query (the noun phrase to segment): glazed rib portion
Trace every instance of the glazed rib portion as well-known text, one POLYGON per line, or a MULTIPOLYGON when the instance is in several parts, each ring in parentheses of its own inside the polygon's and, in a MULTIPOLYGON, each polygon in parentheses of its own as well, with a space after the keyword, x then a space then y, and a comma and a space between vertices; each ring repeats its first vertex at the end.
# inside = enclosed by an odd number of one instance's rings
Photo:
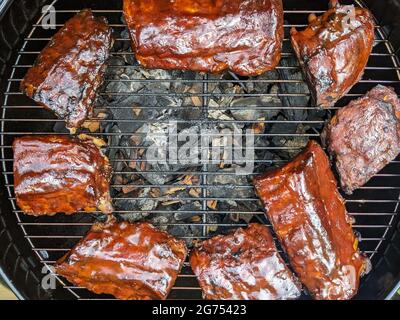
POLYGON ((165 232, 159 230, 148 223, 139 223, 131 224, 127 222, 119 223, 111 220, 104 224, 98 223, 94 225, 87 235, 65 256, 56 263, 56 272, 75 285, 84 287, 98 294, 110 294, 119 299, 131 300, 154 299, 165 299, 169 293, 180 271, 187 254, 187 250, 184 241, 178 240, 165 232))
POLYGON ((98 209, 105 213, 111 213, 113 209, 111 203, 111 199, 109 191, 109 184, 112 170, 108 160, 101 152, 99 145, 102 141, 82 135, 78 138, 64 136, 50 135, 48 136, 27 136, 15 139, 13 144, 14 158, 14 184, 17 204, 25 214, 38 216, 43 215, 53 215, 57 213, 73 214, 80 210, 91 212, 98 209))
POLYGON ((320 17, 313 15, 309 17, 310 24, 304 31, 297 31, 294 27, 291 31, 291 41, 296 54, 310 89, 315 105, 322 107, 332 107, 342 97, 361 79, 373 46, 374 38, 374 22, 372 14, 366 9, 350 5, 342 6, 331 0, 331 8, 320 17))
POLYGON ((350 219, 346 211, 344 201, 337 190, 336 182, 330 167, 328 159, 321 147, 315 141, 310 141, 306 149, 286 165, 256 178, 254 182, 256 191, 265 207, 267 215, 280 241, 288 255, 291 265, 301 281, 307 288, 310 294, 317 299, 349 299, 354 296, 358 289, 360 277, 368 265, 368 261, 357 249, 357 240, 353 232, 350 219))
POLYGON ((350 194, 356 189, 362 186, 397 156, 400 151, 400 101, 393 88, 378 85, 360 98, 352 101, 346 106, 340 109, 326 126, 323 133, 324 139, 330 153, 335 160, 336 167, 340 177, 341 186, 346 193, 350 194))
POLYGON ((91 10, 87 9, 82 11, 69 20, 52 38, 48 45, 42 50, 33 66, 28 71, 21 83, 21 89, 26 95, 53 112, 61 119, 65 120, 68 128, 73 129, 78 128, 92 113, 96 92, 102 83, 108 57, 113 42, 111 30, 104 17, 97 18, 93 16, 91 10))
POLYGON ((177 69, 210 72, 214 73, 228 69, 243 76, 257 75, 274 68, 280 61, 283 36, 283 9, 281 0, 157 0, 124 0, 124 14, 129 30, 137 60, 146 68, 177 69))
POLYGON ((259 300, 294 299, 299 297, 301 293, 301 288, 298 281, 282 260, 276 248, 268 228, 260 224, 251 224, 245 229, 240 228, 227 235, 220 235, 205 241, 197 248, 193 250, 190 259, 191 266, 199 281, 205 299, 228 300, 259 300))

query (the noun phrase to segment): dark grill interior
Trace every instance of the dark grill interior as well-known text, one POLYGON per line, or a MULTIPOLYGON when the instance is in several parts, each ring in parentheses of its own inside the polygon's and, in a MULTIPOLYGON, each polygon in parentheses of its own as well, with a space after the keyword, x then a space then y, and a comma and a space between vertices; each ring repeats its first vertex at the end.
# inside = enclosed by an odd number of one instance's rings
MULTIPOLYGON (((308 139, 318 139, 324 122, 331 117, 334 111, 378 84, 390 85, 400 92, 399 64, 395 49, 388 39, 388 29, 378 21, 376 31, 376 42, 363 78, 335 107, 324 111, 315 109, 310 102, 310 96, 293 55, 288 35, 291 26, 304 27, 310 12, 318 14, 327 9, 327 1, 285 1, 285 35, 282 61, 277 69, 258 77, 244 78, 228 73, 213 75, 174 71, 146 70, 137 66, 122 18, 121 4, 98 1, 53 1, 57 11, 57 28, 80 9, 91 6, 95 14, 106 16, 114 30, 116 39, 105 81, 95 108, 95 117, 85 131, 105 139, 108 144, 106 151, 114 168, 112 191, 117 216, 130 220, 145 219, 186 240, 190 246, 193 240, 203 239, 252 222, 267 223, 253 190, 250 177, 271 167, 284 163, 304 147, 308 139), (170 120, 175 120, 181 130, 237 128, 241 129, 256 128, 256 157, 254 174, 245 176, 236 176, 232 168, 219 163, 196 166, 156 166, 142 155, 149 146, 148 139, 155 139, 165 131, 170 120)), ((35 218, 23 215, 16 205, 13 187, 11 145, 14 137, 29 134, 68 134, 62 122, 21 94, 19 88, 20 81, 55 31, 41 28, 42 15, 38 15, 27 28, 25 36, 12 59, 3 79, 5 87, 1 121, 1 159, 6 191, 11 213, 4 224, 17 224, 20 229, 13 232, 22 236, 18 241, 24 241, 32 250, 12 265, 30 263, 25 268, 27 283, 39 282, 41 266, 50 266, 83 236, 95 219, 105 218, 99 214, 78 214, 69 218, 63 215, 35 218)), ((400 180, 399 157, 351 196, 345 196, 347 209, 356 221, 354 227, 360 236, 360 248, 371 258, 374 268, 370 275, 363 278, 359 297, 374 297, 384 294, 390 283, 394 282, 396 273, 385 272, 392 267, 398 272, 397 256, 391 252, 399 254, 395 232, 398 220, 400 180)), ((197 281, 186 263, 169 298, 200 298, 201 294, 197 281)), ((94 295, 82 288, 72 286, 60 280, 56 291, 35 293, 35 297, 85 298, 109 298, 94 295)), ((4 266, 9 264, 4 255, 4 266)), ((354 1, 340 1, 349 4, 354 1)))

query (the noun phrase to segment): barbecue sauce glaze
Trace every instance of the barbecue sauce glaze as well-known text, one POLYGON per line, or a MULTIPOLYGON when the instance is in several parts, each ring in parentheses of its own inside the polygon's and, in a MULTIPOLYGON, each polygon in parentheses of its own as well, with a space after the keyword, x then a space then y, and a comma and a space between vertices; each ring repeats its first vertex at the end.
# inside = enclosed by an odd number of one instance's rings
POLYGON ((326 126, 323 132, 322 137, 330 153, 335 160, 336 167, 339 174, 342 189, 349 194, 366 183, 390 162, 395 159, 400 151, 400 101, 394 89, 379 85, 367 92, 364 96, 352 101, 346 106, 338 110, 336 114, 326 126))
POLYGON ((301 293, 301 287, 297 279, 287 267, 277 251, 272 237, 267 227, 260 224, 251 224, 245 229, 239 228, 227 235, 219 235, 205 241, 197 248, 193 250, 190 259, 191 266, 199 281, 205 299, 212 299, 225 300, 229 299, 240 300, 260 300, 293 299, 298 298, 301 293))
POLYGON ((69 20, 52 38, 48 45, 42 50, 33 66, 28 71, 21 83, 21 91, 36 102, 53 111, 60 119, 64 119, 68 128, 74 131, 92 114, 94 100, 96 96, 96 92, 102 83, 108 57, 113 43, 111 29, 108 25, 106 19, 101 17, 95 18, 90 10, 86 8, 69 20))
POLYGON ((310 141, 307 148, 286 165, 255 178, 254 182, 257 193, 264 204, 267 216, 288 256, 292 267, 299 277, 300 281, 306 286, 310 294, 317 299, 349 299, 355 295, 358 289, 360 275, 367 270, 369 261, 357 250, 358 242, 352 230, 351 220, 346 211, 344 201, 337 189, 337 184, 330 167, 328 158, 317 142, 310 141))
POLYGON ((65 256, 56 263, 56 272, 64 277, 77 286, 83 286, 98 294, 110 294, 120 299, 133 299, 137 300, 148 299, 165 299, 169 293, 181 269, 187 254, 185 242, 177 239, 166 233, 157 229, 148 223, 137 223, 133 224, 126 222, 117 223, 112 219, 105 224, 96 223, 86 236, 65 256))
POLYGON ((228 69, 242 76, 257 75, 274 68, 280 61, 283 36, 283 9, 281 0, 124 0, 124 14, 129 30, 137 60, 146 68, 174 69, 200 71, 216 73, 228 69))
POLYGON ((47 136, 26 136, 15 139, 13 144, 14 158, 14 180, 16 199, 18 205, 25 214, 38 216, 43 215, 53 215, 57 213, 73 214, 80 210, 84 210, 88 212, 96 211, 97 208, 106 213, 112 213, 111 197, 109 191, 109 184, 112 170, 108 160, 101 152, 99 144, 105 142, 81 134, 80 138, 64 136, 50 135, 47 136))
POLYGON ((332 107, 343 96, 361 79, 374 43, 374 22, 372 14, 366 9, 352 6, 341 6, 335 1, 331 1, 332 8, 319 17, 311 14, 309 18, 310 24, 304 31, 297 31, 294 27, 291 31, 291 41, 310 89, 315 105, 322 107, 332 107))

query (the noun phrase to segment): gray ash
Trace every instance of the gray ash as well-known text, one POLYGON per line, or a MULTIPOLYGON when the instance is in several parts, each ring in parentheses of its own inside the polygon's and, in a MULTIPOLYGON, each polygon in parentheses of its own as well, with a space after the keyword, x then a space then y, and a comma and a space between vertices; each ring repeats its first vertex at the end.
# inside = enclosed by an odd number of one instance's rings
MULTIPOLYGON (((186 239, 189 246, 198 238, 225 232, 236 225, 254 222, 266 222, 261 206, 254 193, 252 186, 252 175, 235 175, 238 163, 225 163, 224 153, 216 163, 205 164, 157 162, 147 158, 147 150, 153 148, 168 159, 170 151, 166 146, 165 136, 169 133, 171 121, 176 121, 178 134, 184 131, 196 136, 203 130, 220 133, 227 129, 243 133, 248 129, 253 129, 256 135, 254 143, 256 148, 254 173, 263 172, 290 159, 306 145, 310 135, 321 128, 321 123, 302 123, 310 120, 323 122, 327 111, 310 108, 310 98, 296 60, 292 57, 282 58, 279 69, 271 71, 257 77, 240 77, 228 72, 222 74, 206 76, 200 73, 163 70, 149 70, 140 67, 132 55, 120 55, 110 59, 102 95, 97 99, 95 117, 108 120, 85 124, 86 130, 95 133, 109 134, 107 154, 111 161, 114 171, 112 192, 117 216, 130 221, 146 220, 175 235, 186 239), (287 96, 286 93, 299 94, 287 96), (202 172, 214 173, 202 175, 202 172)), ((130 51, 124 41, 117 50, 130 51)), ((186 142, 178 142, 178 148, 186 142)))

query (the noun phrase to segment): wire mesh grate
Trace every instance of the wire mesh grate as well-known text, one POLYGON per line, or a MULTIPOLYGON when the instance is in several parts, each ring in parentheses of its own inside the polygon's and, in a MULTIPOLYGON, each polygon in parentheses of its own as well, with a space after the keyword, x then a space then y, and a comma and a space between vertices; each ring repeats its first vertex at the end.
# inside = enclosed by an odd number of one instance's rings
MULTIPOLYGON (((282 60, 276 71, 278 78, 253 77, 245 78, 228 73, 218 76, 203 74, 185 73, 178 76, 172 71, 162 78, 107 77, 99 96, 103 99, 122 99, 133 95, 131 91, 111 90, 114 85, 141 86, 148 85, 160 90, 160 84, 167 84, 171 87, 194 86, 193 92, 174 90, 169 92, 153 90, 149 92, 134 92, 135 96, 141 99, 151 99, 159 97, 170 101, 174 99, 189 100, 194 105, 143 105, 138 108, 147 112, 181 111, 197 113, 193 119, 177 119, 177 123, 196 125, 207 127, 215 125, 234 126, 262 126, 263 130, 255 134, 255 139, 271 139, 275 143, 255 147, 256 151, 291 155, 301 150, 301 146, 288 144, 289 139, 318 139, 323 124, 336 110, 354 98, 360 96, 377 84, 386 84, 394 87, 398 92, 400 81, 400 65, 382 26, 377 25, 375 45, 363 78, 335 107, 331 108, 320 118, 283 119, 278 116, 262 119, 241 120, 209 117, 212 112, 239 111, 245 108, 262 112, 314 112, 315 108, 310 103, 273 106, 254 103, 250 106, 243 103, 225 106, 211 102, 216 99, 271 98, 285 99, 310 98, 309 92, 297 90, 304 87, 304 80, 284 78, 282 72, 299 72, 298 63, 291 65, 286 62, 293 57, 287 31, 292 27, 304 27, 307 15, 311 13, 319 14, 324 10, 285 10, 285 35, 282 60), (308 127, 304 132, 293 132, 288 125, 308 127), (216 86, 226 86, 238 91, 221 90, 213 92, 216 86), (274 86, 281 88, 278 92, 267 91, 274 86), (256 86, 261 87, 259 91, 247 90, 256 86), (274 131, 267 131, 268 127, 279 128, 274 131)), ((94 109, 95 116, 91 121, 99 123, 100 129, 91 133, 108 140, 107 153, 113 166, 120 169, 114 170, 112 189, 119 190, 125 187, 134 190, 161 190, 158 194, 133 195, 115 194, 112 201, 156 201, 160 204, 179 202, 190 204, 199 203, 199 207, 179 210, 181 214, 194 215, 201 219, 191 222, 160 221, 158 226, 165 228, 197 226, 202 234, 180 235, 188 241, 209 238, 218 229, 246 226, 249 221, 258 221, 268 225, 249 180, 256 172, 248 175, 248 181, 240 184, 233 180, 222 185, 228 192, 223 196, 212 193, 221 186, 215 184, 216 178, 224 177, 229 181, 236 173, 228 171, 215 171, 209 163, 195 168, 175 170, 129 170, 117 164, 131 162, 132 158, 116 154, 147 149, 142 146, 115 146, 109 142, 116 137, 129 137, 133 135, 132 130, 122 129, 126 125, 162 124, 169 122, 169 118, 162 119, 104 118, 97 115, 117 110, 132 110, 131 106, 97 104, 94 109), (144 174, 155 174, 193 177, 193 184, 175 183, 151 183, 137 177, 144 174), (228 216, 233 214, 242 217, 237 221, 218 221, 215 216, 228 216), (183 196, 162 193, 172 188, 177 188, 188 192, 183 196), (120 125, 119 132, 101 131, 105 127, 116 124, 120 125), (236 209, 227 207, 228 203, 241 203, 236 209), (116 181, 121 176, 131 182, 116 181)), ((56 119, 52 114, 25 97, 19 90, 19 83, 40 51, 50 39, 55 30, 42 30, 41 25, 42 15, 32 24, 32 28, 25 38, 12 67, 2 108, 0 149, 3 175, 5 179, 8 196, 17 222, 40 262, 49 268, 84 235, 95 219, 97 212, 92 215, 79 212, 74 219, 62 216, 33 218, 24 215, 16 205, 13 187, 11 145, 13 138, 24 135, 69 134, 62 130, 63 121, 56 119)), ((356 218, 355 229, 360 235, 360 247, 375 263, 379 261, 398 211, 400 183, 399 157, 378 174, 365 186, 356 191, 352 196, 346 196, 346 205, 350 215, 356 218)), ((116 32, 116 41, 108 68, 110 73, 121 68, 117 59, 125 59, 123 69, 142 72, 135 62, 122 18, 122 10, 98 10, 93 13, 105 15, 116 32)), ((169 298, 201 298, 197 282, 187 261, 169 298)), ((60 2, 56 0, 52 3, 57 9, 57 28, 81 8, 64 9, 60 2)), ((58 278, 61 285, 77 299, 96 298, 84 289, 70 285, 58 278)), ((255 159, 256 168, 266 168, 286 163, 285 157, 274 157, 270 159, 255 159)), ((175 214, 168 206, 159 205, 146 211, 154 216, 175 214)), ((132 209, 116 209, 115 214, 142 214, 144 210, 132 209)), ((150 164, 148 159, 134 159, 137 166, 150 164)), ((313 4, 320 7, 324 4, 313 4)))

